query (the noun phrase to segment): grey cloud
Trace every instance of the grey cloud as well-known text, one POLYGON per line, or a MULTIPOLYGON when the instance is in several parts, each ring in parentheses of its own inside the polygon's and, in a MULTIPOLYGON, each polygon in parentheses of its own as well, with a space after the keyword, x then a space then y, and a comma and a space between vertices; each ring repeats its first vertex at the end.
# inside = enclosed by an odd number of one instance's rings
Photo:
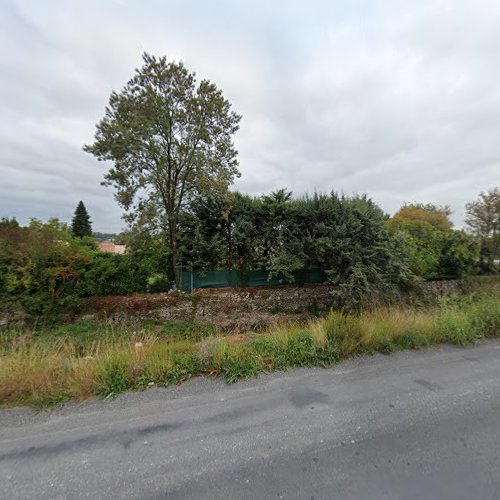
POLYGON ((130 77, 144 50, 182 60, 200 76, 217 82, 243 118, 237 139, 242 176, 234 186, 253 195, 287 186, 297 194, 314 190, 369 193, 387 212, 394 212, 405 200, 451 204, 456 224, 462 223, 464 204, 498 182, 500 151, 500 99, 498 53, 500 46, 500 5, 493 1, 427 0, 410 4, 394 0, 329 2, 199 1, 144 2, 134 1, 39 2, 22 0, 2 5, 0 20, 0 54, 2 58, 0 144, 0 214, 22 218, 57 216, 68 221, 79 198, 87 203, 97 230, 114 231, 121 227, 120 214, 111 191, 100 186, 106 167, 81 151, 81 145, 92 140, 95 123, 102 115, 110 91, 119 89, 130 77))

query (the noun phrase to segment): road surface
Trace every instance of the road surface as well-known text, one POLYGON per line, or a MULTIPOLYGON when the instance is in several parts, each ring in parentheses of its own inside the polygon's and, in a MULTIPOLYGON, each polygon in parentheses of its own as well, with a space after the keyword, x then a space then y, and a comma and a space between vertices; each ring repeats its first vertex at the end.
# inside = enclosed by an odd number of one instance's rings
POLYGON ((490 341, 475 347, 463 348, 448 347, 360 358, 339 364, 331 369, 303 369, 268 375, 231 385, 212 379, 196 379, 177 387, 126 394, 112 401, 93 401, 35 415, 24 409, 0 412, 0 498, 90 498, 313 499, 500 499, 500 341, 490 341))

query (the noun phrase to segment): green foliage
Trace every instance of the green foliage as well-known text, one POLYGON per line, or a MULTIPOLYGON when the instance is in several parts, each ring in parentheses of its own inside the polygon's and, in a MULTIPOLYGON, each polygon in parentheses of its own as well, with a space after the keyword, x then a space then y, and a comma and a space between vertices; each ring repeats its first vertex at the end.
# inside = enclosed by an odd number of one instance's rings
POLYGON ((200 372, 202 368, 201 362, 196 354, 181 353, 173 354, 171 361, 172 365, 166 378, 165 383, 166 385, 173 384, 178 384, 190 378, 200 372))
POLYGON ((92 264, 85 269, 81 274, 77 289, 80 296, 125 295, 135 293, 146 293, 148 281, 150 277, 150 269, 147 262, 140 259, 135 256, 126 254, 122 255, 107 253, 95 253, 92 258, 92 264))
POLYGON ((415 349, 427 346, 431 344, 431 340, 426 336, 424 332, 410 328, 411 329, 406 330, 398 340, 398 346, 403 349, 415 349))
MULTIPOLYGON (((79 296, 123 295, 141 292, 146 292, 148 280, 154 273, 150 260, 139 255, 119 255, 96 252, 95 240, 88 236, 73 238, 68 226, 53 218, 46 223, 33 218, 28 227, 22 228, 11 224, 0 226, 0 308, 11 310, 22 309, 33 317, 42 317, 47 321, 71 310, 78 302, 79 296)), ((157 283, 157 288, 165 284, 157 283)))
POLYGON ((359 318, 355 316, 336 311, 331 311, 324 320, 324 326, 327 342, 335 351, 341 357, 345 357, 350 355, 358 350, 362 342, 362 336, 363 334, 359 318))
POLYGON ((302 366, 309 367, 318 364, 318 360, 320 348, 314 344, 313 340, 307 331, 299 331, 298 333, 289 337, 286 349, 286 362, 287 366, 302 366))
POLYGON ((104 397, 111 397, 125 391, 131 387, 132 383, 131 375, 129 369, 129 360, 127 355, 123 353, 111 353, 102 365, 99 370, 96 377, 97 381, 95 391, 96 395, 104 397))
POLYGON ((171 281, 164 274, 160 273, 155 273, 147 278, 147 289, 148 293, 155 293, 166 292, 170 290, 172 286, 171 281))
POLYGON ((441 207, 431 204, 420 204, 414 203, 412 204, 406 204, 401 207, 398 212, 394 215, 393 219, 398 222, 410 221, 415 222, 425 222, 435 229, 441 231, 451 230, 452 224, 449 218, 451 211, 449 207, 441 207))
POLYGON ((269 276, 271 278, 282 274, 285 282, 294 282, 294 272, 303 268, 305 257, 303 249, 303 241, 301 231, 304 225, 300 224, 300 209, 295 203, 291 203, 292 192, 282 189, 262 197, 262 210, 265 215, 263 229, 265 238, 262 246, 265 268, 270 271, 269 276))
POLYGON ((104 118, 98 123, 94 143, 83 148, 100 160, 110 160, 114 164, 105 177, 106 184, 115 187, 117 200, 126 211, 129 221, 136 221, 145 215, 163 236, 168 239, 171 260, 170 269, 179 285, 179 218, 182 210, 188 210, 195 198, 208 196, 216 198, 224 194, 238 172, 237 154, 232 137, 237 130, 240 117, 232 111, 230 104, 216 86, 205 79, 197 84, 194 73, 189 72, 182 62, 168 62, 165 57, 158 58, 144 53, 143 65, 119 93, 112 92, 104 118))
POLYGON ((476 265, 478 260, 479 250, 478 242, 474 238, 462 231, 455 230, 443 233, 441 240, 441 252, 439 262, 439 274, 444 277, 448 277, 459 278, 471 273, 476 265))
POLYGON ((160 332, 164 335, 173 338, 186 339, 193 341, 199 341, 204 338, 214 336, 216 333, 216 327, 212 324, 194 320, 185 321, 162 323, 160 332))
POLYGON ((328 272, 332 283, 336 285, 338 305, 353 309, 359 308, 365 298, 372 294, 385 297, 396 293, 399 286, 410 283, 413 276, 406 267, 400 243, 387 232, 384 213, 369 198, 356 196, 351 198, 340 197, 333 193, 329 195, 316 194, 312 197, 293 199, 287 190, 280 190, 266 196, 255 198, 235 193, 233 197, 222 202, 207 200, 197 203, 186 217, 182 234, 182 260, 196 271, 203 272, 212 269, 236 269, 241 282, 252 270, 267 269, 269 279, 277 278, 282 282, 292 282, 312 269, 318 269, 320 273, 328 272))
POLYGON ((0 229, 16 229, 20 227, 19 223, 18 222, 15 217, 11 218, 11 219, 4 217, 3 216, 0 220, 0 229))
POLYGON ((480 262, 481 270, 486 273, 490 273, 500 270, 499 265, 494 263, 500 258, 500 188, 496 187, 486 193, 481 193, 476 201, 467 204, 466 207, 467 214, 466 223, 471 232, 477 237, 480 243, 480 262))
POLYGON ((425 279, 459 278, 473 272, 478 259, 479 248, 474 238, 460 230, 444 229, 425 220, 400 218, 395 217, 388 222, 389 231, 400 241, 407 256, 408 266, 415 275, 425 279))
POLYGON ((248 346, 236 343, 230 343, 225 341, 221 341, 217 343, 211 362, 215 370, 222 375, 228 383, 232 383, 241 378, 245 378, 253 376, 257 374, 259 370, 258 358, 252 353, 248 346))
POLYGON ((196 355, 188 352, 175 352, 172 345, 157 346, 151 350, 146 359, 141 373, 137 379, 136 386, 140 388, 146 387, 150 384, 161 385, 167 386, 171 384, 178 384, 190 378, 202 370, 201 362, 196 355))
POLYGON ((389 228, 395 236, 401 243, 406 253, 410 269, 418 276, 427 279, 434 279, 439 277, 439 263, 441 252, 441 248, 440 233, 428 223, 424 221, 396 221, 393 219, 389 221, 389 228))
POLYGON ((78 323, 50 329, 45 326, 36 330, 0 332, 0 406, 31 404, 38 408, 61 403, 70 398, 83 398, 95 395, 110 397, 127 390, 179 383, 197 374, 219 375, 229 382, 268 370, 285 369, 295 366, 327 366, 349 356, 377 352, 388 353, 401 349, 411 349, 444 342, 462 345, 477 341, 485 337, 498 337, 500 330, 500 306, 498 282, 491 280, 475 292, 446 298, 433 308, 388 307, 378 308, 355 315, 333 311, 326 316, 299 323, 283 323, 263 333, 234 337, 206 337, 214 332, 209 327, 192 323, 148 323, 129 325, 106 323, 78 323))
POLYGON ((169 282, 174 282, 175 278, 170 269, 169 263, 171 259, 170 251, 168 247, 168 243, 162 234, 156 230, 152 224, 146 220, 138 220, 126 233, 122 233, 122 243, 126 245, 128 254, 141 261, 143 265, 150 269, 150 277, 157 275, 164 275, 169 282))
POLYGON ((460 345, 464 345, 478 340, 481 338, 481 334, 472 327, 470 319, 466 313, 454 310, 443 313, 440 319, 440 327, 446 340, 451 343, 460 345))
POLYGON ((89 266, 91 258, 88 247, 73 239, 67 226, 52 218, 46 223, 33 219, 28 228, 10 227, 0 227, 0 306, 6 308, 21 308, 33 315, 43 315, 54 314, 74 302, 76 295, 75 291, 83 271, 89 266))
POLYGON ((90 217, 82 200, 77 205, 72 221, 71 230, 73 237, 92 237, 92 229, 90 217))
POLYGON ((500 301, 497 295, 490 295, 483 297, 467 307, 467 313, 470 319, 470 324, 473 330, 477 332, 479 336, 490 337, 494 337, 499 335, 500 329, 500 301))

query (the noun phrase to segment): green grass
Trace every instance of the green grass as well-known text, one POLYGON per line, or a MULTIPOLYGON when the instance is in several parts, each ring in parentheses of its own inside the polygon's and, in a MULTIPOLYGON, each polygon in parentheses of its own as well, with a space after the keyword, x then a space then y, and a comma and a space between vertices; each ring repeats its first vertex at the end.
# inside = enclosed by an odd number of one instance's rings
POLYGON ((325 315, 300 322, 281 324, 264 332, 219 336, 214 326, 199 322, 150 322, 132 325, 121 325, 105 322, 79 322, 50 329, 0 331, 0 407, 31 405, 38 409, 60 404, 71 399, 85 399, 91 397, 111 397, 128 390, 141 390, 153 386, 164 386, 180 383, 196 375, 219 376, 230 382, 266 371, 280 370, 292 367, 329 366, 343 359, 362 354, 389 353, 404 349, 414 349, 442 343, 461 345, 473 343, 485 338, 500 336, 500 291, 498 285, 484 290, 444 299, 431 307, 386 307, 364 312, 355 316, 332 311, 325 315))

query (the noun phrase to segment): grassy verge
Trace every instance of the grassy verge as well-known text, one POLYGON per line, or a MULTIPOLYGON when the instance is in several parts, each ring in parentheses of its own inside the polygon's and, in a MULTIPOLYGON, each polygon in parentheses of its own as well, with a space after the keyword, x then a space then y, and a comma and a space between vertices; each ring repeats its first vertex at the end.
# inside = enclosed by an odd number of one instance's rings
POLYGON ((460 345, 471 343, 487 337, 500 336, 500 290, 496 285, 487 290, 447 299, 434 306, 423 309, 396 307, 378 308, 355 316, 333 311, 323 317, 280 325, 261 333, 219 336, 211 325, 193 322, 161 324, 149 323, 138 326, 120 326, 103 323, 78 323, 49 330, 27 331, 5 331, 0 333, 0 407, 6 407, 29 404, 40 409, 72 399, 83 399, 94 396, 109 397, 124 391, 179 383, 195 375, 220 376, 230 382, 262 372, 301 366, 329 366, 342 359, 358 354, 412 349, 445 342, 460 345))

